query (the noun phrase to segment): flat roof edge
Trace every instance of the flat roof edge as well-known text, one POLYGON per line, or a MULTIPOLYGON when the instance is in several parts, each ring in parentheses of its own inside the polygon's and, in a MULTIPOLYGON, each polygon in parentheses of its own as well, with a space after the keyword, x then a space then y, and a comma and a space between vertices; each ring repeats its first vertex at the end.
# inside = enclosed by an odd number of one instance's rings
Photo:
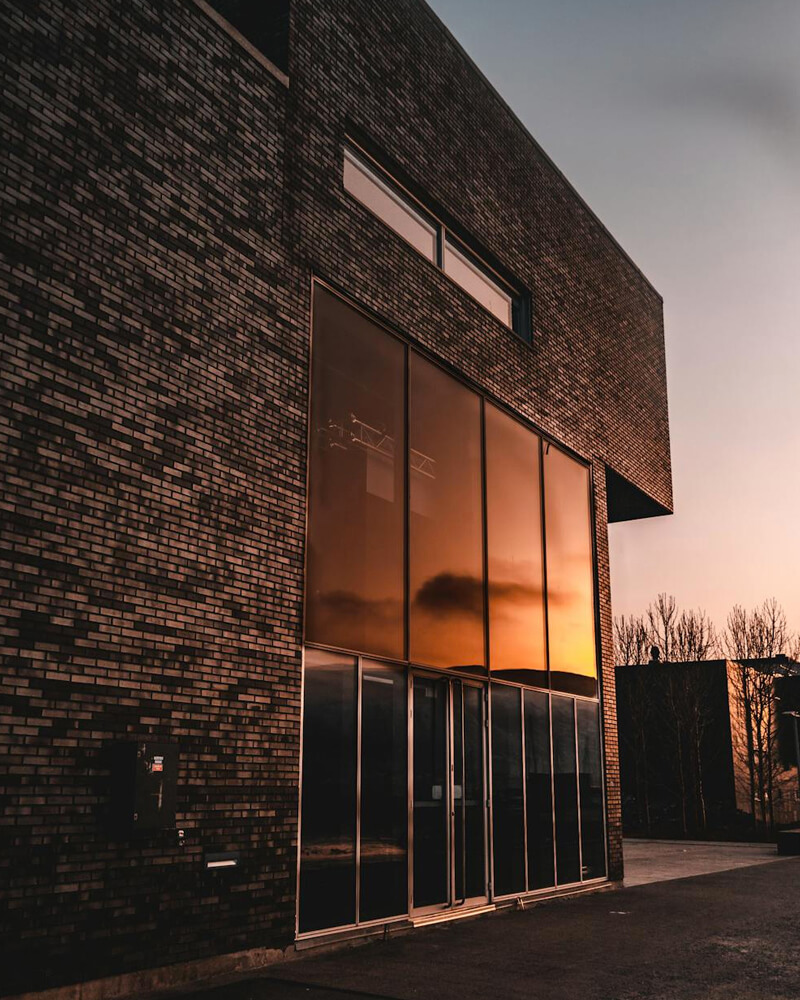
POLYGON ((471 66, 487 88, 504 107, 537 153, 560 178, 600 228, 606 236, 663 304, 663 297, 653 283, 611 232, 561 169, 535 138, 529 129, 494 85, 488 78, 450 29, 425 0, 418 0, 426 12, 446 34, 454 45, 471 66))

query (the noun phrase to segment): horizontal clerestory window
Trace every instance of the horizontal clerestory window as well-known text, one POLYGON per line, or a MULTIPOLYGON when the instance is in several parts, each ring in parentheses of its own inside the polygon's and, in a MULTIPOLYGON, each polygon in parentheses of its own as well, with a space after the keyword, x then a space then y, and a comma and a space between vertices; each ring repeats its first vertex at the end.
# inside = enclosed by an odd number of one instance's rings
POLYGON ((344 146, 343 185, 345 189, 427 259, 436 265, 475 300, 509 328, 526 340, 530 341, 530 321, 527 295, 507 283, 472 249, 451 234, 443 224, 364 153, 349 146, 344 146))

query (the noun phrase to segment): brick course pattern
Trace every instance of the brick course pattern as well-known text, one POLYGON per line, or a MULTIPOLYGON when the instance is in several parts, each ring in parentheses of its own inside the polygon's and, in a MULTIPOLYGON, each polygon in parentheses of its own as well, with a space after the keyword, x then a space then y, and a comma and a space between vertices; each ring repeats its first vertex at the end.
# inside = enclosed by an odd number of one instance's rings
POLYGON ((254 948, 286 948, 294 937, 310 289, 315 274, 343 290, 425 350, 594 464, 611 875, 622 870, 604 475, 607 464, 667 511, 672 504, 661 300, 510 112, 428 8, 418 0, 298 0, 293 4, 288 88, 189 0, 0 1, 0 28, 7 43, 2 66, 2 436, 3 673, 0 682, 0 723, 7 754, 2 831, 3 992, 36 989, 254 948), (341 184, 342 141, 347 133, 370 139, 404 178, 533 293, 533 345, 523 343, 345 193, 341 184), (166 833, 133 843, 108 837, 110 743, 149 737, 179 744, 178 824, 188 835, 182 848, 166 833), (225 873, 204 873, 204 850, 238 850, 242 865, 225 873))

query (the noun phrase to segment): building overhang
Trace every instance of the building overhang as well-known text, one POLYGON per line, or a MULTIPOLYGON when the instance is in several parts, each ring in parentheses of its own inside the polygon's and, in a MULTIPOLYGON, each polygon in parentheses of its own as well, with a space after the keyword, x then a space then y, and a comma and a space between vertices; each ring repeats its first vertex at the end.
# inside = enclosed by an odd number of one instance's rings
POLYGON ((606 465, 607 514, 609 523, 667 515, 672 513, 671 508, 665 506, 655 500, 611 468, 606 465))

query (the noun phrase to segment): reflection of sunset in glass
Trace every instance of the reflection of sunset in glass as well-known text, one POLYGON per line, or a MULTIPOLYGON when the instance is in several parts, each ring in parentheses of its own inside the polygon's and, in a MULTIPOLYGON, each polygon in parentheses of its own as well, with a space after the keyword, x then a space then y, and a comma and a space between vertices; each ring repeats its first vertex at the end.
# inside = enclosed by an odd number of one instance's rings
POLYGON ((490 661, 492 673, 507 679, 516 679, 539 685, 546 684, 539 439, 537 435, 492 405, 486 404, 485 411, 487 533, 488 548, 490 661))
POLYGON ((402 659, 404 655, 403 591, 404 507, 403 444, 404 424, 404 346, 326 291, 316 288, 314 302, 313 379, 310 445, 310 481, 306 627, 307 640, 402 659))
POLYGON ((410 500, 409 521, 409 656, 412 661, 443 667, 457 666, 466 667, 484 665, 484 597, 482 549, 480 397, 412 352, 409 358, 409 438, 410 458, 409 481, 410 500))
POLYGON ((596 665, 592 560, 593 556, 590 511, 589 470, 552 445, 544 448, 544 468, 549 654, 552 687, 589 695, 596 694, 596 665))
POLYGON ((557 689, 588 695, 596 694, 595 638, 589 469, 553 445, 541 447, 538 435, 420 356, 332 294, 317 287, 314 299, 313 381, 311 413, 306 635, 309 642, 437 667, 485 670, 486 606, 491 670, 497 678, 547 686, 541 483, 544 478, 545 534, 550 683, 557 689), (485 471, 488 602, 484 582, 482 467, 485 471), (482 462, 481 406, 484 410, 485 457, 482 462), (408 553, 404 552, 406 515, 408 519, 408 553))

